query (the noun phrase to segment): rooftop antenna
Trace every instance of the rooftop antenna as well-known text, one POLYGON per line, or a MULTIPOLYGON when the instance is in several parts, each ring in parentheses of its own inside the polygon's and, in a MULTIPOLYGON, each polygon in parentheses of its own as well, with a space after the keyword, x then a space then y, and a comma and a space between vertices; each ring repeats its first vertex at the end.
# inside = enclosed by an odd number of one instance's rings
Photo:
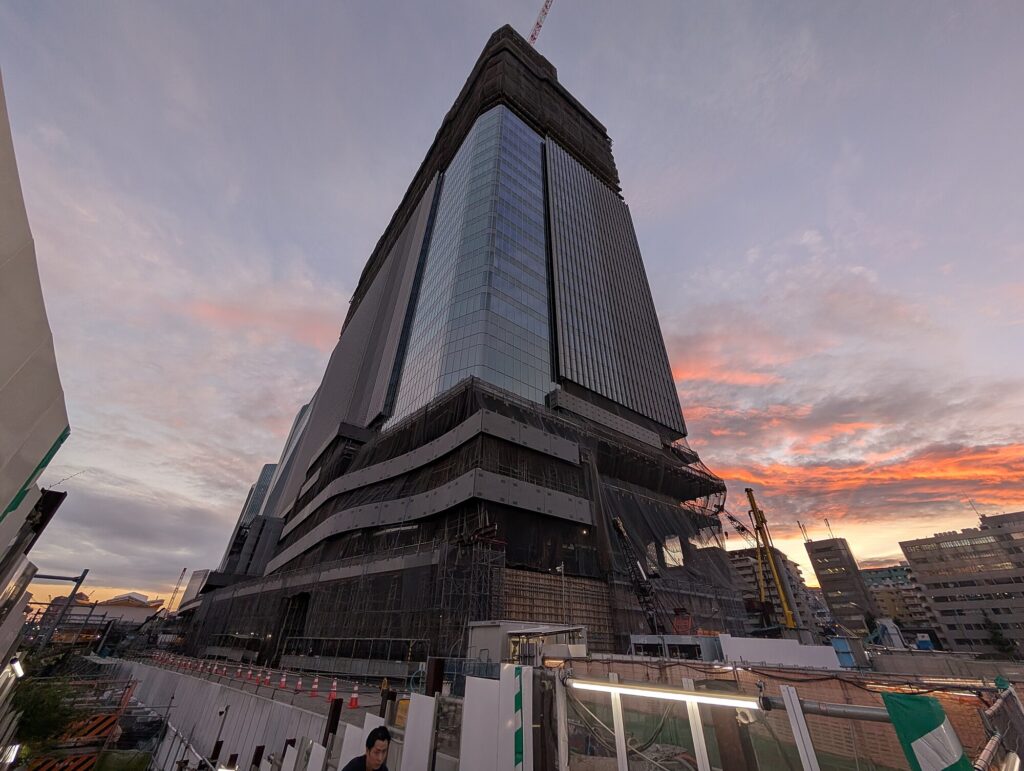
POLYGON ((980 519, 982 515, 980 513, 977 509, 972 499, 968 498, 968 502, 970 506, 974 512, 979 518, 980 519))
POLYGON ((829 521, 826 517, 824 520, 825 523, 831 538, 835 538, 834 534, 830 525, 829 521))
POLYGON ((536 41, 539 35, 544 22, 553 3, 553 0, 545 0, 535 22, 529 38, 530 44, 535 46, 536 41))
POLYGON ((805 542, 810 542, 811 539, 809 537, 806 529, 802 522, 797 521, 798 526, 803 536, 805 542))

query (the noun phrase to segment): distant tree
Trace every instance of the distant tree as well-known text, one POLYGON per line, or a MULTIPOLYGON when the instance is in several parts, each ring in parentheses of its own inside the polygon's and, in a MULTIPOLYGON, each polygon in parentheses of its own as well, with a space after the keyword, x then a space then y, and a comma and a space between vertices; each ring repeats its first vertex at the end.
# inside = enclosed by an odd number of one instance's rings
POLYGON ((27 680, 19 683, 12 700, 14 710, 21 713, 17 734, 19 742, 32 751, 61 735, 79 716, 79 711, 73 705, 73 693, 66 681, 27 680))
POLYGON ((997 653, 1007 657, 1016 658, 1018 652, 1016 643, 1005 636, 1001 628, 994 622, 990 618, 986 612, 982 610, 983 620, 983 627, 988 633, 988 643, 995 648, 997 653))

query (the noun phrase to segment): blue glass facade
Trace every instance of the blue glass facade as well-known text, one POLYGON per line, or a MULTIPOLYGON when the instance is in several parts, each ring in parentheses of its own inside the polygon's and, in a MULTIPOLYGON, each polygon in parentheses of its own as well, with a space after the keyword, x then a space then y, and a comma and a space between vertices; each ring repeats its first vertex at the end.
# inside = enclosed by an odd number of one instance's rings
POLYGON ((444 175, 391 423, 401 419, 466 377, 475 376, 538 403, 553 386, 550 359, 550 326, 545 241, 543 173, 543 140, 505 107, 499 105, 478 118, 444 175))

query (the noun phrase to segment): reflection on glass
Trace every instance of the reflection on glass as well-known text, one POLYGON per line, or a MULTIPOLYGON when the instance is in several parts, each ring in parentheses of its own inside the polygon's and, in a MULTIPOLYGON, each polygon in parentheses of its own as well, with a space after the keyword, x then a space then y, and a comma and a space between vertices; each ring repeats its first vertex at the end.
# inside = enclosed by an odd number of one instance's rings
POLYGON ((445 173, 391 423, 406 416, 467 377, 475 376, 538 403, 552 387, 550 366, 548 301, 541 138, 505 107, 500 105, 479 117, 445 173))

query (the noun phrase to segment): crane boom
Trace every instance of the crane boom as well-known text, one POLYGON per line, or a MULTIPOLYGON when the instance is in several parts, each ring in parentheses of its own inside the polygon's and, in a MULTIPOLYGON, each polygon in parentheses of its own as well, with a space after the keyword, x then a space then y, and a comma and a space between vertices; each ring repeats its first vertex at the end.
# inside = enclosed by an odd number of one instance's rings
POLYGON ((651 634, 656 635, 666 634, 666 628, 659 616, 657 601, 652 584, 642 567, 639 554, 633 544, 620 517, 612 517, 612 524, 620 540, 628 572, 635 593, 651 634))
MULTIPOLYGON (((783 614, 783 625, 788 629, 796 629, 797 625, 781 579, 781 568, 776 562, 776 554, 766 518, 762 510, 757 505, 752 488, 744 488, 750 504, 750 513, 757 542, 757 557, 759 578, 763 573, 764 562, 768 563, 773 583, 778 594, 783 614)), ((759 586, 762 602, 768 601, 763 580, 759 580, 759 586)))
POLYGON ((179 592, 183 580, 188 569, 184 567, 179 576, 167 606, 167 610, 170 611, 179 592))
POLYGON ((539 35, 544 22, 553 3, 553 0, 545 0, 539 13, 529 37, 529 43, 534 46, 539 35))

